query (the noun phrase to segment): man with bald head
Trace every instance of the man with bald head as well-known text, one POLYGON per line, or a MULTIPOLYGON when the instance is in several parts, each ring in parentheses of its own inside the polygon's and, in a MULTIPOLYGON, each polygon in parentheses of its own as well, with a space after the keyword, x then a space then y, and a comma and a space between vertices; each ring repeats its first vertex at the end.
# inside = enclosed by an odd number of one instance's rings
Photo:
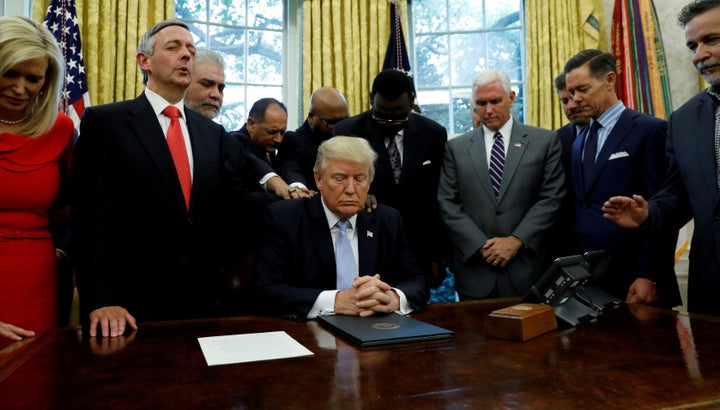
POLYGON ((313 171, 317 150, 321 143, 332 137, 332 131, 335 124, 349 116, 349 109, 346 99, 337 89, 330 87, 320 87, 311 94, 308 115, 303 125, 294 131, 287 131, 284 136, 283 148, 279 154, 283 157, 280 173, 281 177, 296 189, 312 194, 317 190, 314 179, 313 171))

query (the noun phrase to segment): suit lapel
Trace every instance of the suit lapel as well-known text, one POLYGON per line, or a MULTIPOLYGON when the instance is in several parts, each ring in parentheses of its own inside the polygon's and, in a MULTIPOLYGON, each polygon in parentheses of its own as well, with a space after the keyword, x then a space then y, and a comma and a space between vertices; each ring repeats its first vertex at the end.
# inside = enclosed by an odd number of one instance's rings
POLYGON ((513 126, 510 138, 509 137, 505 163, 498 199, 498 203, 502 200, 506 191, 512 180, 529 143, 527 132, 524 126, 513 119, 513 126))
POLYGON ((314 245, 316 249, 316 255, 319 255, 322 272, 332 273, 333 283, 336 279, 336 270, 335 253, 331 234, 328 228, 328 222, 323 209, 320 195, 316 195, 309 203, 309 214, 312 221, 310 225, 310 233, 314 245))
POLYGON ((575 139, 572 146, 571 157, 571 178, 574 189, 578 196, 585 191, 584 183, 582 173, 582 149, 588 127, 586 126, 575 139))
POLYGON ((201 123, 194 118, 197 114, 186 107, 185 111, 186 115, 186 121, 191 143, 191 150, 193 157, 193 175, 190 207, 193 204, 195 195, 201 193, 200 189, 196 190, 196 187, 211 186, 209 170, 213 169, 212 163, 213 159, 211 152, 207 147, 212 139, 207 135, 208 129, 200 125, 201 123))
POLYGON ((487 158, 486 146, 482 127, 479 127, 474 130, 470 141, 469 152, 470 160, 474 168, 481 186, 492 203, 496 203, 495 195, 493 190, 489 172, 489 166, 487 158))
POLYGON ((177 201, 185 208, 185 203, 181 187, 170 151, 162 129, 153 109, 151 105, 143 93, 135 100, 136 104, 129 110, 128 120, 128 124, 133 133, 138 140, 145 148, 148 153, 149 159, 157 169, 160 175, 177 201))
POLYGON ((356 223, 356 231, 358 240, 359 264, 359 275, 375 275, 375 262, 377 258, 379 238, 377 236, 379 233, 376 226, 375 213, 369 214, 362 210, 357 216, 356 223))
POLYGON ((585 189, 588 193, 595 184, 597 179, 608 162, 610 155, 616 151, 618 147, 627 136, 633 127, 634 123, 632 119, 638 114, 630 109, 625 109, 610 132, 597 158, 596 163, 592 177, 590 186, 585 189))

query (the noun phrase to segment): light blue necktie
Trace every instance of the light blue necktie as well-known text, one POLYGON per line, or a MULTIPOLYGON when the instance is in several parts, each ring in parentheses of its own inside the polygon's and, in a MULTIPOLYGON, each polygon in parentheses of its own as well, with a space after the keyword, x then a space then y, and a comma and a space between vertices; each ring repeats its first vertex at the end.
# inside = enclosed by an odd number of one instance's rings
POLYGON ((348 219, 341 219, 335 224, 338 228, 338 233, 336 241, 335 258, 336 256, 336 269, 337 273, 336 278, 337 289, 342 290, 349 289, 352 285, 356 275, 355 260, 351 245, 346 230, 349 224, 348 219))

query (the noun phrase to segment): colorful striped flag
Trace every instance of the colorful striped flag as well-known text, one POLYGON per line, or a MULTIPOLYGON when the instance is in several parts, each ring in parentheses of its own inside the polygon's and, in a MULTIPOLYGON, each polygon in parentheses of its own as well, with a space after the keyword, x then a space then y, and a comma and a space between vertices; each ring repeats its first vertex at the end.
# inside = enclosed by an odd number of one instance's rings
POLYGON ((51 0, 47 10, 46 16, 43 24, 51 31, 57 40, 62 50, 65 62, 65 75, 61 97, 61 105, 60 110, 72 118, 75 124, 76 129, 79 128, 80 120, 86 106, 90 106, 90 99, 86 79, 84 62, 81 49, 80 31, 75 7, 74 0, 51 0))
POLYGON ((671 112, 671 100, 666 60, 655 9, 652 0, 616 0, 614 8, 612 24, 612 51, 617 59, 618 77, 618 96, 628 107, 654 116, 665 120, 671 112))
MULTIPOLYGON (((618 97, 630 108, 664 119, 668 118, 672 109, 668 74, 665 55, 653 0, 616 0, 614 8, 612 24, 612 51, 617 59, 618 77, 617 85, 618 97)), ((675 258, 676 262, 688 248, 689 242, 688 227, 680 229, 675 258)))

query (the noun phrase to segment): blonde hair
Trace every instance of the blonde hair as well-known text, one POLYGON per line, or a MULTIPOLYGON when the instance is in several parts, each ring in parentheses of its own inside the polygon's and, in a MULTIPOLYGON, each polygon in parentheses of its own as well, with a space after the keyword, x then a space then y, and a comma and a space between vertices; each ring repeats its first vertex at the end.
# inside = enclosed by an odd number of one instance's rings
POLYGON ((335 136, 323 142, 318 149, 316 160, 314 165, 313 172, 321 176, 324 171, 329 160, 336 161, 350 161, 365 166, 369 167, 369 179, 371 183, 374 177, 374 164, 377 159, 377 155, 366 139, 360 137, 340 136, 335 136))
POLYGON ((64 61, 62 53, 53 35, 43 25, 28 18, 20 16, 0 17, 0 75, 6 73, 11 67, 32 59, 43 58, 48 58, 48 66, 45 76, 45 82, 40 91, 34 98, 29 107, 30 112, 27 120, 20 128, 19 133, 33 138, 45 134, 54 124, 57 118, 59 107, 59 98, 62 85, 61 80, 64 76, 64 61))

